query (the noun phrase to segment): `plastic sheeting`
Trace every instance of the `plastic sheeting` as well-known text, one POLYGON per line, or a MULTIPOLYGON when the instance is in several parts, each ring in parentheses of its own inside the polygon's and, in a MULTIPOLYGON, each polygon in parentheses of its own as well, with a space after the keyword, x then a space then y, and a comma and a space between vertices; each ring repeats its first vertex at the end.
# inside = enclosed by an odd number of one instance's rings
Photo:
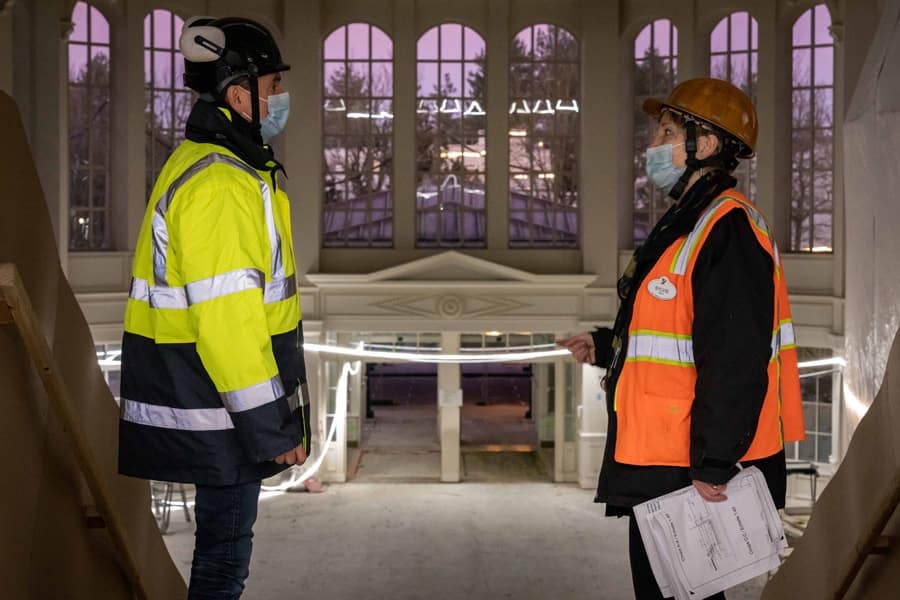
POLYGON ((880 28, 868 54, 844 127, 846 231, 846 275, 845 356, 849 365, 845 375, 845 398, 847 413, 846 436, 850 436, 881 386, 891 345, 900 325, 900 201, 900 65, 900 0, 888 0, 884 5, 880 28))

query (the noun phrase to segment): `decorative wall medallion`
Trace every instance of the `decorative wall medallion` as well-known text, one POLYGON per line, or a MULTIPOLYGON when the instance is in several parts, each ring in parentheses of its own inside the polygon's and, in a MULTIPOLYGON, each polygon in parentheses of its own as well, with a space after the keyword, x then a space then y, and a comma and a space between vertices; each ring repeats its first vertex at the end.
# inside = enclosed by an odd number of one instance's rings
POLYGON ((449 295, 437 298, 436 306, 437 310, 437 314, 446 319, 454 319, 458 318, 463 314, 464 304, 462 299, 454 295, 449 295))

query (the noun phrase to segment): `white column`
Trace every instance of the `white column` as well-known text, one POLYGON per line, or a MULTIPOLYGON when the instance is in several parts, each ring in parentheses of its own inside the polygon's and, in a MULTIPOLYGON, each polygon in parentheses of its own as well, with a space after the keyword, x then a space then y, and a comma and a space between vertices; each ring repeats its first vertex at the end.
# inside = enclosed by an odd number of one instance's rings
POLYGON ((565 364, 563 359, 559 358, 553 362, 554 376, 554 413, 555 417, 554 426, 554 465, 553 482, 560 482, 565 481, 565 423, 565 364))
POLYGON ((298 275, 318 271, 319 251, 321 244, 321 170, 322 106, 321 97, 322 49, 320 25, 320 0, 303 0, 284 2, 284 35, 280 43, 286 61, 292 68, 286 75, 287 87, 291 94, 292 104, 291 117, 287 125, 283 141, 284 155, 280 157, 289 176, 285 188, 292 200, 293 213, 292 224, 298 275))
POLYGON ((111 159, 114 250, 134 251, 148 201, 145 185, 146 157, 146 126, 143 59, 143 26, 144 12, 137 10, 117 10, 111 14, 111 66, 113 73, 111 80, 111 140, 112 146, 111 159))
POLYGON ((619 2, 583 2, 583 19, 581 104, 591 109, 581 111, 580 171, 581 241, 584 273, 593 273, 605 285, 611 285, 618 279, 618 248, 631 245, 631 192, 629 180, 631 159, 630 148, 631 134, 629 120, 620 118, 622 114, 630 114, 630 95, 624 95, 622 85, 623 61, 619 59, 623 46, 619 33, 620 11, 619 2), (617 240, 626 236, 621 246, 617 240), (619 224, 627 218, 627 226, 619 224))
MULTIPOLYGON (((439 431, 441 450, 441 482, 459 482, 461 477, 460 461, 460 414, 462 403, 460 364, 447 363, 438 365, 439 431)), ((458 353, 460 349, 460 335, 456 332, 442 332, 441 341, 443 352, 450 354, 458 353)))
POLYGON ((606 410, 606 396, 599 383, 604 371, 589 365, 580 365, 580 384, 577 389, 579 396, 578 408, 580 425, 578 435, 578 480, 581 487, 588 489, 596 487, 598 473, 602 462, 608 427, 608 418, 606 410))
POLYGON ((486 162, 488 175, 486 179, 487 193, 486 198, 487 246, 492 250, 502 251, 508 247, 508 171, 508 124, 507 120, 509 67, 508 62, 510 42, 509 21, 509 0, 492 0, 488 4, 488 27, 486 39, 488 61, 486 69, 487 85, 487 151, 486 162))

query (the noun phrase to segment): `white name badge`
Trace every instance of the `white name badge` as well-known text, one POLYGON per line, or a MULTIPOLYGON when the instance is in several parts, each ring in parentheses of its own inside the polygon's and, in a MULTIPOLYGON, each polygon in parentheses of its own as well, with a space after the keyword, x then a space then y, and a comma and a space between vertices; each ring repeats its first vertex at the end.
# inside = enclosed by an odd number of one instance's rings
POLYGON ((662 277, 649 281, 648 286, 648 292, 655 298, 662 300, 671 300, 675 298, 677 294, 677 290, 674 284, 666 277, 662 277))

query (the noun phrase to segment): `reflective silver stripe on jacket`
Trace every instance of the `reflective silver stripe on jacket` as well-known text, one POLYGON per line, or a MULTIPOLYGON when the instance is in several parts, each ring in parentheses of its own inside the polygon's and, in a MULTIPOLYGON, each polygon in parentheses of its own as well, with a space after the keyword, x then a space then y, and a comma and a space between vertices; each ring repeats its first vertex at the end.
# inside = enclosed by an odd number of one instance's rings
POLYGON ((234 271, 216 275, 190 283, 185 286, 187 305, 194 305, 202 302, 252 289, 264 289, 264 274, 256 269, 239 269, 234 271))
POLYGON ((776 247, 762 214, 752 206, 732 197, 723 196, 709 206, 677 251, 672 270, 673 274, 683 275, 687 272, 687 268, 691 258, 694 254, 697 246, 709 223, 715 215, 716 210, 727 201, 731 200, 736 202, 744 208, 757 227, 766 234, 773 246, 776 263, 780 263, 776 247))
POLYGON ((290 277, 274 280, 266 284, 265 291, 264 300, 266 304, 273 303, 288 299, 292 297, 296 294, 297 290, 296 275, 291 275, 290 277))
POLYGON ((676 366, 694 366, 692 339, 686 336, 675 336, 670 334, 641 331, 629 334, 627 356, 626 360, 651 362, 676 366))
POLYGON ((226 408, 231 412, 241 412, 253 409, 276 400, 285 395, 280 376, 276 375, 272 379, 237 390, 222 393, 221 397, 226 408))
POLYGON ((169 235, 166 222, 166 214, 178 190, 190 179, 204 169, 216 163, 226 164, 246 172, 257 180, 262 195, 271 255, 272 280, 284 279, 284 268, 281 238, 275 222, 273 199, 270 187, 266 182, 252 167, 233 157, 217 153, 210 153, 194 163, 171 184, 163 195, 157 200, 152 221, 152 248, 154 271, 154 288, 169 287, 167 279, 167 254, 169 242, 169 235))
POLYGON ((122 419, 129 422, 148 426, 187 431, 215 431, 233 429, 234 425, 228 412, 225 408, 183 409, 150 404, 122 398, 122 419))
POLYGON ((212 277, 189 284, 186 288, 176 287, 151 287, 147 281, 139 278, 133 278, 129 297, 134 300, 148 303, 154 308, 177 309, 186 309, 199 302, 221 297, 249 289, 264 288, 264 302, 268 304, 290 299, 297 291, 296 279, 294 275, 262 285, 263 274, 256 269, 243 269, 212 277))

